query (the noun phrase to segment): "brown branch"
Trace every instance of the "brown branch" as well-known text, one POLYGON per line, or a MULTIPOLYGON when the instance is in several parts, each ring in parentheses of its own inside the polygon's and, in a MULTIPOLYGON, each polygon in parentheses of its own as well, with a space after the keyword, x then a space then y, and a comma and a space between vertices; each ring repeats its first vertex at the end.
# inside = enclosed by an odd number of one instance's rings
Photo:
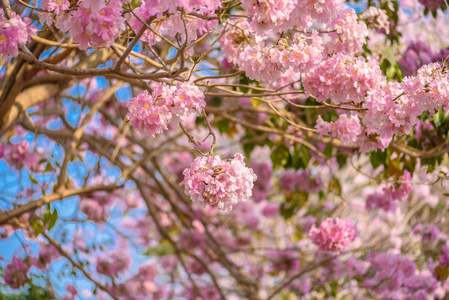
POLYGON ((0 225, 7 223, 11 219, 18 217, 24 213, 34 210, 52 202, 69 197, 91 192, 98 191, 111 191, 118 188, 123 186, 107 185, 96 185, 77 189, 73 189, 67 190, 63 189, 58 192, 53 193, 49 195, 46 195, 39 199, 31 201, 23 205, 14 208, 8 211, 5 211, 0 214, 0 225))
POLYGON ((106 287, 93 278, 89 273, 87 273, 81 265, 73 260, 69 254, 65 252, 61 246, 53 239, 50 237, 44 232, 42 232, 42 235, 47 239, 49 243, 56 247, 59 253, 70 261, 71 264, 82 272, 86 278, 96 285, 99 288, 104 291, 112 297, 113 299, 118 300, 119 298, 117 297, 106 287))

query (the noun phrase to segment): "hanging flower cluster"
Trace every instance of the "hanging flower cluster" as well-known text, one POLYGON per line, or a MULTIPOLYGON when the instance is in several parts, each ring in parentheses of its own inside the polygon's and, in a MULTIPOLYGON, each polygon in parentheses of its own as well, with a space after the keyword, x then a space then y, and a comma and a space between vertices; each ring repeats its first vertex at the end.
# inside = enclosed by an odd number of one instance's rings
POLYGON ((248 200, 252 195, 252 191, 254 182, 257 178, 252 169, 245 166, 243 154, 235 153, 234 158, 225 161, 217 155, 213 156, 203 156, 197 157, 189 168, 185 169, 183 173, 185 179, 179 184, 184 185, 186 194, 190 196, 193 202, 204 207, 207 205, 218 208, 220 210, 227 211, 231 210, 233 206, 239 202, 248 200))
POLYGON ((31 20, 27 17, 22 20, 22 18, 14 12, 11 12, 12 16, 8 21, 3 14, 3 9, 0 8, 0 53, 6 56, 10 55, 14 57, 18 55, 18 46, 26 44, 29 40, 31 35, 35 34, 37 30, 36 27, 30 24, 31 20))
POLYGON ((354 240, 357 235, 357 231, 355 227, 349 219, 342 220, 338 218, 333 219, 329 218, 325 219, 318 228, 313 224, 309 232, 309 237, 313 243, 319 246, 319 251, 338 253, 347 251, 349 248, 349 243, 354 240))
POLYGON ((151 95, 146 91, 131 99, 128 105, 128 112, 127 116, 134 128, 153 137, 161 133, 166 130, 169 123, 173 121, 183 121, 188 115, 198 115, 205 106, 204 95, 193 83, 179 83, 176 87, 168 85, 164 83, 156 83, 152 85, 153 91, 151 95))

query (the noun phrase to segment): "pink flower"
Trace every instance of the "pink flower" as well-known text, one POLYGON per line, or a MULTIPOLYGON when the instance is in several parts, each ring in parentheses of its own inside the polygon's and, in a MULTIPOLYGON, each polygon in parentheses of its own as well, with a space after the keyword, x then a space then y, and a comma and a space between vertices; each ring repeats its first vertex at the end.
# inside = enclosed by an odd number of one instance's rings
MULTIPOLYGON (((241 69, 245 71, 248 77, 255 80, 264 80, 270 83, 275 83, 280 80, 286 81, 282 77, 285 73, 291 70, 295 71, 294 73, 310 71, 309 70, 321 62, 323 55, 322 39, 316 31, 312 31, 312 38, 302 34, 296 33, 291 43, 286 39, 282 39, 274 46, 262 48, 258 45, 253 47, 247 46, 241 53, 237 62, 241 69)), ((293 78, 290 82, 294 82, 293 78)))
POLYGON ((35 34, 37 31, 36 27, 30 24, 31 20, 27 18, 22 19, 19 15, 15 14, 15 12, 11 12, 12 16, 8 21, 3 15, 3 9, 0 8, 0 53, 6 56, 10 55, 14 57, 18 56, 18 46, 26 44, 29 40, 31 35, 35 34))
POLYGON ((368 35, 368 31, 365 22, 357 22, 357 15, 354 9, 347 8, 340 11, 336 18, 327 24, 326 28, 330 31, 336 31, 327 34, 332 38, 332 41, 327 44, 326 47, 328 53, 340 53, 350 55, 352 55, 360 51, 365 43, 368 35))
POLYGON ((368 26, 373 28, 379 31, 384 32, 387 34, 391 33, 390 32, 389 27, 390 26, 388 18, 386 11, 375 6, 369 6, 368 9, 361 14, 360 13, 359 18, 363 20, 368 24, 370 24, 368 26))
POLYGON ((321 178, 316 176, 312 176, 309 170, 301 170, 295 171, 291 169, 287 169, 281 174, 279 178, 279 185, 285 192, 292 193, 300 191, 311 192, 316 192, 322 189, 322 185, 321 178))
POLYGON ((446 244, 444 245, 443 245, 441 249, 441 253, 439 257, 439 265, 442 267, 449 265, 449 248, 446 244))
POLYGON ((402 83, 390 83, 377 90, 370 93, 366 99, 365 103, 368 110, 365 115, 363 122, 367 127, 382 136, 391 137, 395 134, 410 134, 414 125, 418 123, 418 118, 424 111, 428 111, 432 113, 442 108, 449 109, 447 98, 449 95, 449 78, 446 72, 439 63, 433 63, 420 68, 416 77, 406 77, 402 83))
POLYGON ((38 257, 33 259, 33 265, 37 267, 39 269, 44 270, 47 266, 49 264, 55 259, 59 258, 60 254, 57 248, 52 245, 47 245, 41 244, 41 247, 39 252, 38 257))
POLYGON ((252 24, 254 28, 263 33, 264 31, 271 30, 279 30, 279 26, 287 22, 290 18, 292 13, 296 6, 297 1, 293 0, 264 0, 258 1, 246 0, 242 0, 242 6, 252 17, 252 24))
POLYGON ((375 194, 371 194, 367 197, 366 204, 366 208, 370 210, 377 208, 380 208, 386 211, 394 211, 396 207, 396 204, 391 197, 387 197, 384 193, 373 193, 375 194))
POLYGON ((122 273, 129 269, 130 265, 130 258, 128 254, 123 252, 114 252, 108 255, 98 257, 97 260, 96 271, 101 274, 108 276, 116 276, 120 273, 122 273))
POLYGON ((275 203, 271 204, 267 204, 263 207, 262 212, 261 212, 263 216, 270 218, 278 217, 280 214, 279 207, 280 207, 279 203, 275 203))
POLYGON ((318 133, 320 137, 324 134, 339 138, 344 145, 355 145, 359 138, 359 136, 362 132, 362 127, 359 119, 357 115, 352 115, 348 118, 347 114, 342 114, 337 121, 328 123, 322 120, 321 116, 318 117, 316 128, 318 133))
POLYGON ((248 43, 248 39, 250 38, 252 31, 250 28, 250 24, 244 19, 239 19, 231 23, 235 26, 231 26, 230 30, 225 33, 220 40, 220 46, 226 58, 227 62, 233 64, 237 64, 240 53, 245 47, 248 43))
POLYGON ((434 242, 438 240, 440 234, 440 230, 435 226, 429 226, 427 229, 422 232, 422 240, 423 242, 427 241, 430 242, 434 242))
POLYGON ((409 134, 416 123, 418 119, 417 118, 422 112, 422 110, 417 110, 412 101, 407 96, 399 96, 404 92, 400 84, 393 82, 369 94, 365 102, 368 109, 363 120, 363 122, 367 127, 372 129, 380 135, 384 135, 391 137, 395 134, 409 134))
POLYGON ((218 208, 219 210, 228 211, 238 202, 247 200, 251 197, 254 182, 257 178, 252 169, 245 166, 243 155, 236 153, 233 159, 223 161, 218 155, 214 156, 205 156, 197 157, 189 168, 185 169, 183 173, 184 179, 179 185, 184 185, 186 194, 190 196, 193 202, 198 204, 203 207, 207 205, 218 208))
POLYGON ((368 196, 366 203, 367 209, 381 208, 386 211, 393 211, 396 207, 395 201, 401 201, 405 199, 408 195, 411 190, 411 184, 407 182, 411 182, 411 176, 409 172, 405 169, 404 175, 399 178, 401 182, 396 184, 390 183, 382 188, 382 193, 375 193, 368 196))
POLYGON ((77 295, 78 295, 78 292, 75 286, 71 284, 69 284, 66 286, 66 290, 69 294, 70 295, 66 295, 61 299, 64 300, 75 300, 77 295))
POLYGON ((125 20, 122 16, 122 10, 121 8, 122 2, 118 0, 114 0, 107 3, 105 0, 82 0, 79 5, 78 9, 69 12, 60 16, 56 23, 56 27, 63 31, 68 31, 69 35, 73 37, 75 43, 80 43, 79 49, 83 50, 87 50, 90 44, 93 48, 101 47, 110 47, 114 42, 115 38, 119 36, 120 30, 125 30, 125 20))
POLYGON ((354 225, 350 221, 349 219, 342 220, 338 218, 334 220, 330 218, 325 219, 317 229, 315 225, 313 225, 309 232, 309 237, 312 241, 312 242, 318 246, 320 251, 325 251, 337 253, 347 251, 349 248, 349 243, 354 240, 357 235, 357 231, 354 225))
POLYGON ((45 23, 50 26, 53 22, 53 14, 58 16, 59 15, 60 15, 66 10, 70 8, 70 2, 67 0, 43 0, 41 4, 41 7, 47 11, 39 14, 39 19, 41 23, 45 23))
POLYGON ((28 167, 31 171, 36 172, 40 171, 41 167, 38 163, 39 159, 38 155, 34 153, 30 153, 30 146, 28 141, 22 141, 16 144, 9 144, 4 147, 4 158, 7 163, 11 166, 17 169, 21 169, 23 167, 28 167))
POLYGON ((336 104, 352 102, 358 103, 362 102, 369 92, 377 89, 386 82, 377 61, 371 58, 367 61, 362 56, 355 59, 353 57, 341 54, 336 54, 330 58, 321 62, 319 65, 303 75, 302 81, 304 86, 306 95, 311 94, 315 96, 318 102, 322 102, 330 98, 332 103, 336 104))
POLYGON ((318 22, 326 23, 330 21, 336 14, 342 10, 343 6, 343 1, 337 0, 319 0, 321 1, 315 0, 312 1, 308 0, 302 0, 298 2, 297 7, 295 11, 298 14, 303 15, 310 16, 318 22))
POLYGON ((250 163, 250 168, 252 168, 258 179, 255 181, 253 191, 253 198, 256 203, 260 202, 264 200, 271 187, 271 179, 273 172, 272 165, 267 162, 260 162, 254 161, 250 163))
POLYGON ((67 0, 42 0, 41 7, 42 5, 42 8, 48 11, 52 12, 57 15, 60 15, 63 11, 68 9, 70 6, 70 2, 67 0))
POLYGON ((173 121, 183 121, 187 116, 194 115, 198 115, 206 104, 204 100, 204 95, 196 86, 191 83, 187 83, 178 84, 177 87, 171 87, 164 83, 156 83, 152 85, 153 93, 150 95, 146 90, 136 97, 131 99, 128 105, 128 112, 127 116, 134 128, 153 137, 168 129, 168 124, 173 121))
POLYGON ((11 262, 6 265, 4 273, 4 277, 5 283, 9 286, 14 289, 18 289, 24 285, 27 281, 27 273, 30 267, 28 263, 14 256, 11 262))
POLYGON ((298 272, 300 268, 300 261, 298 257, 298 253, 289 245, 287 248, 281 251, 268 251, 267 255, 270 261, 269 269, 276 271, 294 272, 298 272))
POLYGON ((190 82, 186 82, 182 83, 177 83, 176 89, 173 100, 172 108, 172 112, 176 117, 180 121, 184 121, 186 117, 193 115, 200 115, 201 111, 206 105, 205 100, 204 102, 205 97, 202 91, 196 86, 190 82))
MULTIPOLYGON (((192 16, 186 19, 186 26, 184 26, 184 22, 181 17, 181 13, 177 10, 177 7, 182 7, 186 13, 194 11, 203 15, 208 16, 212 14, 216 7, 221 6, 221 1, 217 0, 181 1, 148 0, 143 2, 141 6, 135 9, 134 13, 138 18, 133 16, 129 23, 136 33, 145 25, 141 22, 147 21, 150 17, 154 16, 158 18, 148 25, 156 32, 165 35, 175 35, 180 34, 185 36, 186 28, 188 33, 188 38, 187 42, 193 41, 197 39, 199 34, 203 34, 211 29, 217 24, 217 20, 206 20, 192 16), (172 14, 164 15, 167 10, 172 14)), ((150 30, 145 30, 141 39, 146 42, 151 46, 162 40, 159 36, 150 30)), ((193 47, 186 51, 193 52, 193 47)), ((189 56, 194 53, 189 54, 185 56, 189 56)))
POLYGON ((371 290, 379 294, 384 299, 410 299, 428 299, 428 294, 432 294, 438 286, 437 282, 428 272, 422 271, 418 275, 416 271, 416 264, 408 258, 399 255, 395 255, 387 253, 372 253, 368 255, 368 261, 372 264, 365 276, 365 286, 371 290), (405 297, 413 293, 414 297, 405 297), (419 297, 415 298, 418 293, 419 297))

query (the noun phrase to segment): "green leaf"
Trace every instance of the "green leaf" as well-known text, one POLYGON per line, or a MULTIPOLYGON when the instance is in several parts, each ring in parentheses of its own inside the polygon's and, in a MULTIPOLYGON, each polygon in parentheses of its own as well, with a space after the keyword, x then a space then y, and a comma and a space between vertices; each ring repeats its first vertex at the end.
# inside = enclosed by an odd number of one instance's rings
POLYGON ((175 253, 175 249, 173 248, 172 244, 166 242, 162 242, 161 244, 160 242, 160 246, 148 249, 144 254, 144 255, 149 256, 154 255, 161 256, 170 255, 175 253))
POLYGON ((326 145, 323 151, 323 154, 328 157, 330 157, 332 154, 332 149, 333 149, 331 145, 327 144, 329 145, 326 145))
POLYGON ((289 162, 290 158, 290 152, 287 147, 283 144, 279 144, 272 152, 270 156, 273 164, 273 169, 277 171, 280 167, 284 166, 289 162))
POLYGON ((245 156, 246 157, 250 157, 251 153, 254 149, 256 145, 255 143, 247 143, 243 144, 243 149, 245 156))
POLYGON ((52 167, 50 163, 47 163, 45 170, 45 172, 47 172, 51 171, 52 167))
POLYGON ((43 220, 44 224, 46 224, 52 215, 49 205, 48 204, 45 210, 44 217, 43 215, 43 220))
POLYGON ((307 167, 311 158, 311 156, 308 148, 304 146, 303 145, 300 149, 301 154, 301 158, 305 166, 306 167, 307 167))
POLYGON ((342 191, 341 185, 339 181, 335 176, 329 184, 329 191, 330 191, 337 195, 341 195, 342 191))
POLYGON ((445 119, 445 111, 442 109, 441 108, 438 112, 433 115, 433 120, 436 127, 440 127, 443 123, 445 119))
POLYGON ((254 98, 250 98, 251 103, 253 107, 258 107, 261 103, 261 101, 257 100, 254 98))
POLYGON ((226 133, 229 129, 229 123, 231 123, 227 120, 222 120, 214 123, 215 126, 219 131, 222 134, 226 133))
POLYGON ((57 209, 55 208, 54 210, 48 226, 48 230, 50 231, 54 226, 55 225, 57 220, 58 220, 59 216, 57 209))
POLYGON ((442 282, 446 280, 449 276, 449 273, 448 266, 442 267, 438 265, 435 268, 434 273, 435 271, 435 276, 438 280, 442 282))
POLYGON ((336 156, 337 162, 338 164, 340 169, 346 164, 347 160, 347 156, 345 155, 338 155, 336 156))
POLYGON ((38 181, 30 174, 29 173, 29 177, 32 183, 37 184, 38 184, 38 181))
POLYGON ((374 169, 377 169, 380 165, 384 164, 385 166, 386 162, 387 155, 386 151, 378 150, 376 151, 372 151, 370 155, 370 157, 371 163, 374 169))
POLYGON ((37 219, 37 220, 31 223, 32 227, 33 228, 35 232, 35 236, 37 237, 39 235, 43 232, 43 225, 41 221, 42 220, 37 219))

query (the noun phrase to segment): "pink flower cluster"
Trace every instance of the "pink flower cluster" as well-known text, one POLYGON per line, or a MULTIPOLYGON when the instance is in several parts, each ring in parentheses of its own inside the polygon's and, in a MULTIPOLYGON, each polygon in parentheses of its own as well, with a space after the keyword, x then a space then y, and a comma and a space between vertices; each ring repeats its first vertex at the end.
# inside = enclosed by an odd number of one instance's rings
POLYGON ((87 50, 89 45, 95 48, 100 47, 109 47, 113 44, 115 39, 119 36, 120 31, 125 29, 125 20, 122 16, 122 7, 123 1, 119 0, 112 0, 107 2, 104 0, 82 0, 79 4, 78 9, 62 14, 58 19, 56 23, 56 27, 65 32, 69 32, 75 43, 80 43, 79 49, 83 50, 87 50))
POLYGON ((419 68, 417 77, 406 77, 402 83, 390 83, 375 91, 371 92, 365 100, 365 105, 368 110, 363 119, 364 124, 382 136, 392 137, 395 134, 410 134, 414 126, 418 121, 418 117, 425 111, 433 112, 442 108, 449 109, 447 98, 449 97, 449 78, 446 70, 438 63, 433 63, 419 68))
POLYGON ((368 109, 363 119, 363 123, 369 128, 371 128, 380 135, 391 137, 395 134, 409 134, 418 120, 418 116, 422 113, 409 98, 403 95, 404 91, 400 83, 392 82, 387 85, 369 94, 365 101, 365 105, 368 109))
POLYGON ((254 161, 250 163, 250 167, 256 175, 258 179, 254 184, 253 193, 254 202, 258 203, 265 199, 267 194, 271 188, 271 179, 273 172, 272 165, 265 161, 260 162, 254 161))
POLYGON ((418 0, 419 3, 433 11, 437 10, 438 9, 443 5, 444 1, 445 0, 418 0))
POLYGON ((187 82, 178 85, 174 88, 164 83, 156 83, 152 85, 153 91, 151 95, 146 91, 131 99, 128 105, 128 112, 127 116, 134 128, 153 137, 168 129, 168 123, 175 121, 184 121, 187 116, 194 115, 198 115, 205 106, 204 95, 194 84, 187 82))
POLYGON ((150 16, 155 15, 160 18, 164 12, 167 11, 172 14, 175 14, 179 8, 183 9, 187 13, 196 12, 205 8, 209 11, 213 12, 217 9, 222 7, 222 4, 220 0, 174 0, 170 1, 162 0, 143 0, 141 7, 144 6, 150 10, 150 16))
MULTIPOLYGON (((82 213, 86 215, 87 219, 91 220, 98 223, 104 223, 106 220, 109 213, 109 206, 114 200, 117 195, 116 192, 96 191, 82 196, 80 200, 79 208, 82 213)), ((93 185, 108 184, 112 183, 109 180, 105 180, 103 176, 99 175, 95 175, 89 183, 93 185)))
POLYGON ((62 300, 75 300, 77 295, 78 295, 78 292, 75 286, 71 284, 68 284, 66 287, 66 291, 69 293, 63 296, 62 300))
POLYGON ((97 258, 96 271, 101 274, 111 277, 116 276, 120 273, 122 273, 129 269, 130 265, 130 257, 128 253, 120 251, 121 252, 114 252, 106 256, 101 256, 97 258))
POLYGON ((248 0, 241 0, 242 6, 252 17, 252 23, 253 27, 262 32, 267 30, 271 30, 277 28, 289 20, 292 13, 296 6, 297 0, 264 0, 260 1, 248 0))
POLYGON ((319 250, 325 252, 334 252, 332 253, 346 252, 349 248, 349 243, 355 239, 357 235, 357 231, 355 227, 349 219, 342 220, 338 218, 333 219, 329 218, 325 219, 318 228, 313 224, 309 232, 309 237, 313 243, 319 246, 319 250))
MULTIPOLYGON (((22 141, 16 144, 8 144, 4 146, 3 151, 4 158, 7 163, 11 166, 17 169, 21 169, 23 167, 28 167, 31 171, 36 172, 41 171, 41 167, 39 164, 39 158, 38 154, 30 153, 30 146, 28 141, 22 141)), ((2 156, 0 154, 0 159, 2 156)))
POLYGON ((60 254, 57 248, 52 245, 46 245, 42 243, 41 242, 41 247, 39 252, 38 257, 32 259, 32 265, 33 265, 37 268, 43 270, 54 260, 60 257, 60 254))
POLYGON ((417 70, 422 66, 430 63, 434 61, 438 61, 437 56, 432 53, 432 50, 429 45, 426 44, 421 41, 414 42, 410 42, 407 47, 404 53, 402 58, 397 62, 401 68, 402 73, 406 76, 410 76, 415 75, 417 70))
POLYGON ((433 226, 428 226, 422 233, 422 241, 425 242, 433 242, 438 241, 440 235, 440 231, 437 226, 431 225, 433 226))
POLYGON ((372 210, 378 208, 382 209, 385 211, 394 211, 396 208, 396 203, 389 197, 388 197, 383 193, 373 193, 368 196, 366 200, 366 208, 370 210, 372 210))
POLYGON ((20 259, 14 256, 11 262, 6 265, 4 272, 4 277, 5 283, 9 286, 14 289, 18 289, 22 287, 28 280, 27 273, 31 266, 28 262, 20 259))
POLYGON ((218 155, 214 156, 203 156, 197 157, 189 168, 185 169, 183 173, 184 179, 179 185, 184 185, 186 194, 190 196, 193 202, 198 204, 203 207, 207 205, 218 208, 219 210, 228 211, 232 209, 234 205, 241 201, 247 201, 251 196, 254 182, 257 178, 252 169, 245 166, 243 154, 235 153, 234 158, 226 161, 222 160, 218 155))
POLYGON ((427 299, 427 294, 431 294, 438 287, 437 282, 431 275, 416 274, 416 264, 408 258, 399 255, 395 255, 387 253, 378 253, 369 255, 368 260, 371 264, 370 270, 368 272, 365 279, 365 286, 379 294, 385 299, 427 299))
POLYGON ((155 280, 157 269, 155 265, 147 264, 139 267, 137 273, 135 275, 125 282, 118 284, 116 288, 117 290, 114 288, 113 292, 119 296, 122 297, 134 299, 160 299, 157 297, 149 297, 153 294, 160 292, 161 288, 154 282, 155 280))
POLYGON ((363 20, 372 28, 376 29, 376 30, 385 32, 387 35, 390 32, 389 27, 390 25, 386 11, 375 6, 369 6, 368 9, 361 14, 360 13, 359 18, 363 20))
POLYGON ((316 192, 322 189, 322 185, 321 178, 316 176, 312 176, 309 170, 300 170, 296 171, 292 169, 288 169, 281 174, 279 178, 279 184, 282 189, 286 192, 291 193, 302 191, 308 192, 309 193, 316 192))
POLYGON ((337 54, 328 59, 323 61, 317 66, 308 72, 304 74, 302 80, 306 94, 313 94, 316 98, 318 102, 323 102, 330 98, 332 103, 336 104, 352 102, 357 103, 362 102, 367 95, 369 91, 376 90, 385 82, 385 80, 377 61, 371 58, 367 61, 362 57, 355 58, 341 54, 337 54))
POLYGON ((378 134, 375 129, 374 129, 363 127, 363 130, 358 142, 360 149, 361 153, 367 153, 373 150, 375 150, 379 149, 384 150, 388 147, 392 140, 392 136, 380 135, 378 134))
POLYGON ((53 22, 54 21, 53 16, 53 14, 57 16, 61 15, 64 11, 70 8, 70 2, 67 0, 43 0, 41 4, 41 7, 47 11, 39 14, 39 20, 41 23, 45 23, 50 26, 53 22))
POLYGON ((240 54, 244 47, 248 45, 249 40, 247 40, 251 38, 252 28, 251 30, 250 25, 246 19, 239 19, 239 20, 232 22, 232 26, 229 31, 224 34, 220 40, 220 46, 223 53, 226 57, 227 61, 233 64, 237 64, 240 54))
POLYGON ((3 9, 0 8, 0 54, 6 56, 10 55, 14 57, 18 56, 18 46, 26 44, 29 40, 31 35, 35 34, 37 31, 36 27, 30 24, 31 20, 28 18, 24 18, 22 21, 22 18, 14 12, 11 12, 12 16, 8 21, 3 15, 3 9))
MULTIPOLYGON (((221 6, 221 1, 214 0, 210 1, 206 0, 202 1, 177 1, 149 0, 141 2, 143 4, 133 11, 137 17, 133 17, 130 21, 131 26, 137 33, 145 25, 141 22, 145 22, 151 17, 156 17, 157 19, 148 24, 152 29, 160 34, 171 36, 178 34, 185 34, 187 28, 188 42, 198 39, 198 33, 203 34, 212 29, 217 24, 217 20, 206 20, 192 16, 185 18, 185 22, 186 26, 184 26, 184 22, 179 11, 177 11, 177 7, 182 7, 186 13, 193 12, 199 13, 207 16, 217 8, 221 6), (165 11, 170 11, 170 15, 164 15, 165 11)), ((146 30, 141 39, 146 42, 151 46, 160 41, 160 37, 150 30, 146 30)), ((192 52, 192 47, 188 51, 192 52)))
POLYGON ((449 103, 447 100, 449 96, 449 83, 448 68, 443 66, 438 62, 422 66, 415 77, 406 77, 402 84, 405 95, 413 100, 413 104, 416 108, 417 112, 421 113, 427 110, 432 113, 442 108, 449 110, 449 103))
POLYGON ((299 13, 310 16, 318 22, 323 23, 328 23, 331 19, 336 17, 336 14, 342 10, 344 6, 343 1, 339 0, 311 0, 313 1, 307 0, 299 0, 296 10, 298 14, 299 13))
POLYGON ((340 11, 336 18, 331 21, 326 27, 326 29, 331 32, 327 34, 331 37, 332 41, 325 45, 328 53, 340 53, 350 55, 352 55, 360 51, 365 43, 368 35, 368 31, 365 23, 357 21, 357 15, 354 9, 349 9, 347 8, 340 11))
POLYGON ((366 201, 366 205, 367 209, 371 209, 380 208, 386 211, 393 211, 396 207, 395 201, 401 201, 405 199, 408 195, 411 190, 411 183, 407 183, 411 181, 411 176, 409 172, 405 169, 404 175, 400 177, 400 183, 396 184, 389 183, 382 189, 382 193, 374 193, 368 196, 366 201))
POLYGON ((238 64, 248 77, 255 80, 264 80, 268 82, 276 81, 281 75, 292 68, 295 72, 305 72, 318 64, 322 59, 322 54, 324 49, 322 46, 322 40, 317 31, 313 31, 311 38, 297 32, 294 36, 293 42, 289 43, 287 39, 282 39, 276 46, 261 48, 258 46, 245 48, 238 59, 238 64))
POLYGON ((339 138, 344 145, 354 145, 359 141, 359 136, 362 132, 362 127, 359 119, 357 115, 351 115, 349 118, 347 114, 342 114, 337 121, 330 122, 326 122, 322 120, 321 116, 318 117, 316 126, 315 127, 320 137, 324 135, 329 135, 333 137, 339 138))
POLYGON ((270 251, 266 254, 269 259, 270 263, 269 267, 271 271, 276 271, 281 272, 279 271, 292 272, 298 272, 300 268, 300 261, 298 258, 298 253, 293 250, 289 250, 290 245, 282 251, 270 251))
POLYGON ((446 244, 441 247, 441 253, 438 260, 441 267, 445 267, 445 266, 449 265, 449 248, 446 244))
POLYGON ((350 258, 343 262, 339 260, 335 259, 332 262, 333 264, 331 272, 330 277, 334 279, 339 279, 343 277, 356 277, 364 275, 366 272, 369 264, 365 261, 350 257, 350 258))
POLYGON ((299 31, 303 31, 312 26, 314 20, 319 23, 326 23, 330 21, 332 17, 336 16, 340 10, 344 7, 342 1, 338 0, 315 1, 303 0, 284 0, 280 1, 266 0, 257 1, 245 0, 242 3, 242 7, 252 16, 252 20, 251 24, 259 33, 264 34, 271 31, 280 32, 295 29, 299 31))

